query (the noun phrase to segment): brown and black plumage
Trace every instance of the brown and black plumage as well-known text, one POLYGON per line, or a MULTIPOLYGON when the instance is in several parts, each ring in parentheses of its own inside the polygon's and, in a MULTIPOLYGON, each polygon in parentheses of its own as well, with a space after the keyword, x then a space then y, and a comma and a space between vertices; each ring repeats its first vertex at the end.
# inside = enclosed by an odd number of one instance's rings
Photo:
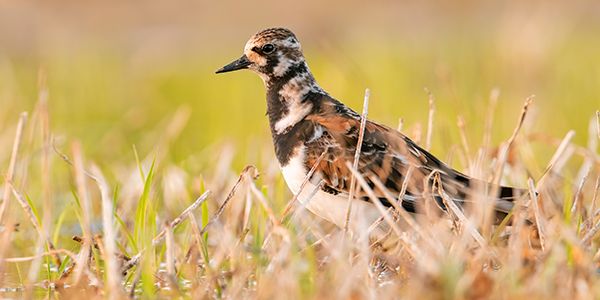
MULTIPOLYGON (((348 164, 352 164, 359 139, 360 115, 324 91, 316 82, 307 65, 297 38, 289 29, 273 28, 261 31, 250 38, 245 47, 243 57, 216 71, 220 73, 243 69, 253 70, 262 78, 266 88, 267 112, 277 158, 288 186, 294 194, 300 193, 299 198, 310 211, 338 225, 343 227, 350 186, 351 174, 348 164), (310 169, 316 164, 323 153, 325 153, 308 185, 300 191, 300 186, 310 169)), ((460 206, 474 198, 475 185, 479 188, 490 185, 471 178, 451 168, 398 131, 368 120, 365 127, 358 166, 358 170, 372 187, 371 177, 379 179, 392 194, 399 195, 404 181, 408 179, 406 193, 399 201, 404 209, 415 213, 425 197, 434 197, 441 208, 445 208, 440 196, 434 193, 430 196, 424 195, 424 191, 431 190, 433 183, 431 172, 437 172, 441 180, 444 193, 460 206)), ((512 202, 525 191, 508 187, 500 187, 498 196, 494 198, 494 206, 499 216, 505 215, 512 207, 512 202)), ((363 192, 358 192, 353 218, 371 222, 379 217, 379 213, 363 192)), ((374 189, 384 205, 391 206, 381 190, 374 189)))

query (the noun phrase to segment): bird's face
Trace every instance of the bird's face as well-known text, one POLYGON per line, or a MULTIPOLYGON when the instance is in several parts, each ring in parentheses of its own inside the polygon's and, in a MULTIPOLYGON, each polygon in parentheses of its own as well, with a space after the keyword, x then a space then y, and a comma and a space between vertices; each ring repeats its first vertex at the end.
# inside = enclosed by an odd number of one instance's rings
POLYGON ((216 71, 216 73, 222 73, 245 69, 249 69, 259 74, 263 80, 267 83, 276 78, 284 76, 291 67, 303 62, 303 57, 300 44, 295 36, 290 30, 282 28, 271 28, 259 32, 251 37, 246 44, 244 48, 244 54, 238 59, 216 71))

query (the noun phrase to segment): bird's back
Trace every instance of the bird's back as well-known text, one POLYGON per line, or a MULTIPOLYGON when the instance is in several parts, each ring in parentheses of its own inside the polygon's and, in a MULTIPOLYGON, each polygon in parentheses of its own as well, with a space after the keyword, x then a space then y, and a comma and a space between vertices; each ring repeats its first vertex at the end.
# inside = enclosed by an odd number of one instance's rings
MULTIPOLYGON (((493 186, 480 180, 473 179, 458 171, 451 168, 398 131, 371 121, 367 121, 365 128, 357 169, 384 205, 391 206, 383 191, 378 189, 373 181, 378 179, 392 195, 399 195, 404 184, 406 189, 401 200, 403 208, 411 212, 418 212, 418 207, 428 196, 436 199, 441 208, 445 209, 441 196, 446 196, 460 206, 472 201, 494 199, 494 205, 500 216, 505 215, 512 207, 512 202, 525 191, 509 187, 497 187, 498 195, 483 197, 485 191, 489 192, 494 190, 493 186), (438 177, 441 184, 440 188, 435 184, 438 177)), ((304 170, 309 170, 318 162, 315 174, 322 179, 322 188, 324 192, 346 198, 350 188, 351 172, 349 167, 353 162, 359 138, 360 116, 345 105, 323 93, 314 103, 313 111, 296 126, 293 134, 297 147, 302 147, 304 159, 304 170), (319 158, 324 152, 324 156, 319 162, 319 158)), ((368 201, 367 193, 358 191, 357 198, 368 201)), ((287 144, 275 148, 289 148, 287 144)))

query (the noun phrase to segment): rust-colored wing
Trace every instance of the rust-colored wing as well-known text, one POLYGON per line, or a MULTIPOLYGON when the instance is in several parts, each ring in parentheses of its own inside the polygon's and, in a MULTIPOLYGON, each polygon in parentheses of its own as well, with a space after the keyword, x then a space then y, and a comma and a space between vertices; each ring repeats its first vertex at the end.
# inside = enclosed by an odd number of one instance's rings
MULTIPOLYGON (((410 167, 411 170, 406 193, 402 201, 403 207, 409 211, 415 212, 417 203, 423 196, 423 191, 431 191, 432 183, 430 175, 434 170, 439 172, 444 192, 459 204, 469 199, 469 188, 474 181, 465 175, 449 167, 399 132, 388 127, 367 120, 358 166, 358 170, 372 187, 375 185, 367 179, 371 176, 376 176, 390 192, 399 195, 401 188, 410 167)), ((317 171, 324 181, 323 190, 333 194, 348 193, 350 187, 351 173, 347 166, 348 161, 352 165, 357 145, 360 125, 360 115, 333 99, 324 99, 317 112, 308 116, 306 120, 312 123, 314 135, 306 143, 306 167, 311 168, 324 151, 326 154, 317 167, 317 171)), ((515 189, 502 187, 498 199, 497 210, 506 212, 512 208, 511 202, 516 195, 515 189)), ((382 192, 374 188, 383 203, 390 207, 382 192)), ((366 194, 360 193, 356 196, 367 200, 366 194)))

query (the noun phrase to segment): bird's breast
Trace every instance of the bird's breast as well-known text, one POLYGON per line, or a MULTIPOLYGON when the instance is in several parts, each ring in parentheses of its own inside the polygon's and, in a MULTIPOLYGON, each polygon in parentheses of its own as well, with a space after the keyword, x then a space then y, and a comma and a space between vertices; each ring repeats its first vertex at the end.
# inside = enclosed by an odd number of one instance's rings
MULTIPOLYGON (((336 195, 328 193, 322 190, 319 184, 320 179, 319 174, 315 174, 302 188, 302 185, 308 173, 309 169, 306 165, 306 147, 303 145, 299 145, 294 150, 288 162, 281 165, 282 174, 291 192, 295 195, 299 194, 297 198, 299 202, 311 212, 316 215, 340 227, 344 227, 348 202, 348 195, 344 193, 336 195)), ((351 218, 351 226, 356 230, 360 230, 368 228, 370 224, 379 218, 380 214, 377 210, 371 203, 360 200, 355 200, 351 218)))
POLYGON ((299 190, 304 179, 308 173, 308 171, 305 165, 305 145, 297 145, 289 155, 287 162, 280 162, 282 172, 284 179, 292 193, 296 194, 299 190))

